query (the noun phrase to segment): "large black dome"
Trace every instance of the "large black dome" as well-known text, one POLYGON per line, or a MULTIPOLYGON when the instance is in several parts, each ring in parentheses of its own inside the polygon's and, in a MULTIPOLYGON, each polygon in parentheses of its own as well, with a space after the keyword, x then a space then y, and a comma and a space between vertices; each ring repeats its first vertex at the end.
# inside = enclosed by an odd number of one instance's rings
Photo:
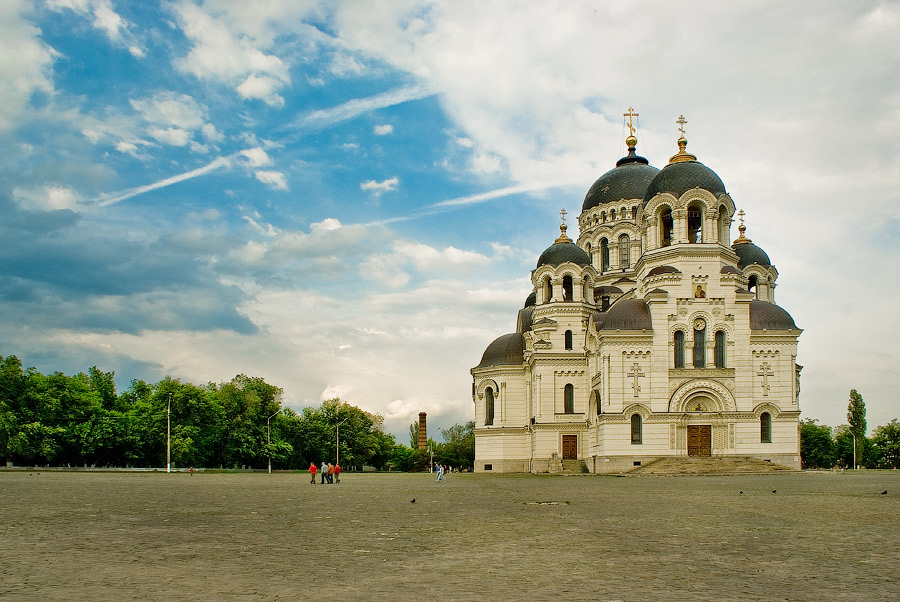
POLYGON ((758 264, 765 267, 771 266, 771 262, 765 251, 751 242, 744 242, 746 243, 734 244, 732 247, 739 257, 738 267, 742 269, 751 264, 758 264))
POLYGON ((788 312, 779 306, 766 301, 756 300, 750 301, 750 326, 751 330, 792 330, 797 328, 792 318, 788 312))
POLYGON ((644 199, 645 204, 657 194, 662 193, 669 193, 678 198, 687 191, 694 188, 700 188, 708 191, 717 197, 726 192, 724 184, 716 173, 698 161, 684 161, 667 165, 657 174, 649 184, 645 192, 644 199))
POLYGON ((583 202, 582 212, 606 203, 617 203, 624 199, 643 199, 648 185, 659 172, 657 168, 651 167, 646 159, 636 155, 634 147, 629 147, 629 154, 618 161, 617 166, 600 177, 590 188, 583 202))
POLYGON ((489 344, 484 353, 481 361, 477 368, 487 367, 497 365, 518 365, 522 364, 524 357, 523 353, 524 349, 524 338, 522 333, 511 333, 499 337, 489 344))
POLYGON ((652 330, 652 324, 651 315, 647 303, 642 299, 635 298, 618 301, 606 312, 601 328, 603 330, 652 330))

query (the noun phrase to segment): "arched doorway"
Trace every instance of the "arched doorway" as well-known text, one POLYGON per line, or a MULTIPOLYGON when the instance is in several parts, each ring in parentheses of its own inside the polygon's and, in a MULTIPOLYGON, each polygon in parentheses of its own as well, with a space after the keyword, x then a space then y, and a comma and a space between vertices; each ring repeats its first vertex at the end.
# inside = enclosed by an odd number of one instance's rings
POLYGON ((697 418, 690 418, 687 427, 687 446, 688 456, 707 457, 712 456, 712 424, 703 424, 703 413, 713 411, 717 405, 713 400, 702 395, 692 396, 687 402, 686 409, 691 414, 697 413, 697 418))

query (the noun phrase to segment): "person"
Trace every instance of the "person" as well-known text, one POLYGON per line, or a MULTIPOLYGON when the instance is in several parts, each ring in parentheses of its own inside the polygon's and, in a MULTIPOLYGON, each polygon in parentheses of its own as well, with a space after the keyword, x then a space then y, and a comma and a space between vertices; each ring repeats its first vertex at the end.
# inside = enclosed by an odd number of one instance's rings
POLYGON ((436 482, 440 482, 442 480, 443 472, 443 466, 439 464, 436 464, 436 474, 437 472, 436 482))
POLYGON ((327 464, 323 461, 320 468, 321 479, 321 483, 319 484, 325 484, 327 476, 328 469, 327 468, 327 464))
POLYGON ((327 480, 329 484, 333 484, 334 472, 334 466, 330 463, 328 463, 327 468, 327 480))
POLYGON ((311 480, 310 482, 311 484, 315 484, 315 478, 317 470, 317 468, 315 464, 311 461, 309 468, 309 472, 311 476, 311 480))
POLYGON ((695 293, 695 298, 705 298, 705 292, 702 287, 701 285, 697 285, 697 287, 695 293))
POLYGON ((334 469, 334 475, 335 481, 336 483, 340 483, 340 478, 339 478, 341 471, 341 467, 337 464, 335 464, 334 469))

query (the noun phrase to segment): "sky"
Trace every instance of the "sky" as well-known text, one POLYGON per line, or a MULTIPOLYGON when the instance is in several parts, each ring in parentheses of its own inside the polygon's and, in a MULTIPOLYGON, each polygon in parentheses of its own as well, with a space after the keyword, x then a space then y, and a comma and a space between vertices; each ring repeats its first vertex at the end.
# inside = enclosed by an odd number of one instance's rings
POLYGON ((688 150, 720 176, 738 208, 746 211, 747 236, 767 252, 779 272, 776 300, 804 330, 799 346, 802 416, 834 427, 845 422, 850 388, 864 395, 870 429, 900 417, 900 320, 895 306, 900 294, 900 3, 860 1, 611 2, 227 1, 3 0, 0 11, 0 351, 44 372, 114 371, 120 392, 135 378, 155 383, 168 376, 197 384, 227 381, 242 372, 283 388, 283 404, 298 410, 336 396, 385 418, 385 429, 406 443, 409 423, 427 411, 430 433, 474 418, 470 371, 492 339, 514 330, 538 255, 558 237, 561 208, 577 216, 588 188, 626 152, 624 111, 638 111, 638 151, 659 168, 677 151, 677 116, 685 115, 688 150))

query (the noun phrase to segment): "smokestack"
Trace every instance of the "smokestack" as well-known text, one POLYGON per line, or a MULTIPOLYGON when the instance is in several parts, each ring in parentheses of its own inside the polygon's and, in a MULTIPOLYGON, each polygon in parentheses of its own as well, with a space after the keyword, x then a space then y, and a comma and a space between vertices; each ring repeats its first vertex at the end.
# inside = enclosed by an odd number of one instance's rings
POLYGON ((427 439, 426 416, 426 412, 420 412, 419 415, 418 447, 421 450, 425 450, 427 446, 427 439))

